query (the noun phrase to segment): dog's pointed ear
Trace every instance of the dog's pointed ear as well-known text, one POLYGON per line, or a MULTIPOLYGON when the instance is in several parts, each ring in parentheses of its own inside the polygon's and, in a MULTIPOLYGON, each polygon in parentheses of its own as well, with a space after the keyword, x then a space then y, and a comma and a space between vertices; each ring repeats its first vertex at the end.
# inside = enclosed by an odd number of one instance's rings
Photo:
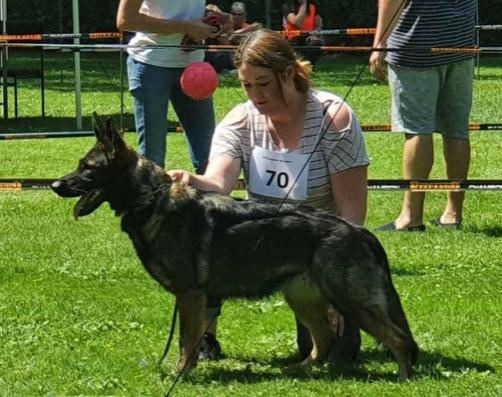
POLYGON ((106 121, 106 133, 107 135, 109 140, 114 148, 116 148, 120 146, 123 146, 124 143, 122 134, 118 131, 113 122, 113 119, 109 116, 106 121))
POLYGON ((106 131, 99 117, 96 112, 93 112, 92 117, 92 124, 96 137, 99 142, 103 142, 106 138, 106 131))

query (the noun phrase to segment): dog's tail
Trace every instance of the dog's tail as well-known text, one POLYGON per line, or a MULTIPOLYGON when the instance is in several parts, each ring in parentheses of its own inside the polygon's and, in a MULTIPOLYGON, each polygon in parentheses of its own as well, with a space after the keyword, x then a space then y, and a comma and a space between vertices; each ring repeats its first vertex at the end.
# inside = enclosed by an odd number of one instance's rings
POLYGON ((386 293, 388 314, 391 320, 406 336, 408 343, 408 347, 412 356, 412 364, 415 364, 418 357, 419 350, 418 346, 413 337, 408 321, 398 294, 392 282, 389 262, 388 257, 382 245, 375 235, 365 229, 363 229, 370 247, 376 254, 376 260, 378 260, 381 267, 386 270, 389 278, 389 287, 385 289, 386 293))
POLYGON ((374 336, 386 345, 390 344, 394 346, 393 353, 398 349, 396 344, 391 342, 392 339, 401 341, 402 347, 411 364, 415 363, 418 355, 418 346, 414 340, 398 294, 393 285, 387 256, 382 246, 376 237, 367 230, 357 228, 343 239, 334 241, 321 249, 314 261, 311 277, 319 287, 324 297, 347 317, 351 317, 358 323, 360 327, 374 336))

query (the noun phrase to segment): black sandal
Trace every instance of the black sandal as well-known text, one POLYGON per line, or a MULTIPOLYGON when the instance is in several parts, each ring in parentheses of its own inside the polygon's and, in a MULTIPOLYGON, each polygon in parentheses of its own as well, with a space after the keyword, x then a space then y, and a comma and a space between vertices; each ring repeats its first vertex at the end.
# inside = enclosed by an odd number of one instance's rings
POLYGON ((462 222, 448 223, 444 223, 440 221, 440 218, 439 218, 432 220, 430 223, 435 226, 439 228, 450 230, 460 230, 462 227, 462 222))
POLYGON ((424 224, 420 225, 407 227, 397 229, 395 224, 396 223, 392 222, 385 225, 376 228, 376 231, 381 231, 386 232, 390 231, 401 232, 425 232, 426 228, 424 224))

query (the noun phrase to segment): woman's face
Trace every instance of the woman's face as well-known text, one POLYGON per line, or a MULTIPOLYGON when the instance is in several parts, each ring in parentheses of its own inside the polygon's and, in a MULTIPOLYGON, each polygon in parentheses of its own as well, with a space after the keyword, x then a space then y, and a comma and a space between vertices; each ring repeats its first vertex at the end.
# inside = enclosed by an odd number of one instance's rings
POLYGON ((286 100, 290 86, 293 83, 287 78, 283 78, 279 82, 273 70, 266 68, 249 65, 244 63, 238 70, 239 79, 248 97, 262 114, 271 115, 285 110, 287 106, 286 100))

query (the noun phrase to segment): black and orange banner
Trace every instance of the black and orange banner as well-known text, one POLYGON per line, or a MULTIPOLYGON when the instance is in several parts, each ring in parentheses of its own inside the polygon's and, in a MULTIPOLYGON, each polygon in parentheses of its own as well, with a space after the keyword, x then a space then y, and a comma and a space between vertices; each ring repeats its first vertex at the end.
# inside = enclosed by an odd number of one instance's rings
POLYGON ((0 41, 34 41, 51 40, 74 39, 88 39, 95 40, 104 39, 119 38, 123 35, 119 32, 98 32, 94 33, 70 33, 38 34, 32 34, 12 35, 8 34, 4 35, 0 35, 0 41))
MULTIPOLYGON (((13 140, 34 139, 57 138, 65 138, 88 137, 95 136, 94 131, 63 131, 59 132, 40 132, 18 133, 0 133, 0 140, 13 140)), ((177 132, 179 133, 184 132, 182 126, 168 126, 168 132, 177 132)), ((130 132, 126 130, 122 132, 130 132)))
MULTIPOLYGON (((50 40, 73 39, 79 38, 82 39, 101 39, 120 38, 123 33, 117 32, 97 32, 93 33, 61 33, 39 34, 26 34, 20 35, 0 34, 0 41, 35 41, 50 40)), ((304 34, 331 35, 373 35, 377 28, 373 28, 355 27, 357 28, 328 29, 309 31, 300 30, 288 31, 282 30, 277 32, 284 35, 293 35, 298 36, 304 34)), ((502 25, 477 25, 475 29, 484 31, 491 30, 502 30, 502 25)))
MULTIPOLYGON (((163 45, 159 44, 153 45, 106 44, 61 44, 43 43, 11 42, 0 39, 0 47, 29 48, 35 48, 42 47, 47 50, 56 50, 79 51, 85 50, 92 51, 98 50, 121 51, 131 48, 164 49, 165 48, 182 48, 188 50, 204 50, 208 52, 233 51, 238 47, 231 45, 163 45)), ((378 51, 379 52, 411 52, 420 54, 437 53, 447 53, 498 54, 502 53, 502 47, 478 47, 474 48, 460 47, 441 47, 393 48, 375 48, 371 46, 291 46, 306 51, 319 51, 347 53, 354 53, 378 51)))
MULTIPOLYGON (((502 130, 502 123, 469 123, 469 131, 491 131, 502 130)), ((391 124, 367 124, 361 126, 362 130, 368 132, 393 132, 391 124)))
MULTIPOLYGON (((64 138, 87 137, 94 136, 94 131, 62 131, 60 132, 40 132, 18 133, 0 133, 0 140, 15 140, 34 139, 57 138, 64 138)), ((472 123, 468 126, 470 131, 502 131, 502 123, 472 123)), ((394 132, 390 124, 367 124, 361 126, 362 130, 366 132, 394 132)), ((178 125, 168 126, 168 133, 183 133, 184 129, 178 125)), ((123 132, 131 132, 126 130, 123 132)))
MULTIPOLYGON (((415 192, 424 192, 465 191, 469 190, 486 191, 498 191, 502 190, 502 180, 490 179, 456 180, 439 179, 435 180, 398 180, 376 179, 368 179, 368 190, 385 191, 408 190, 415 192)), ((0 192, 11 192, 27 190, 47 190, 56 179, 40 179, 32 178, 28 179, 20 178, 0 178, 0 192)), ((239 180, 234 190, 242 190, 246 187, 244 180, 239 180)))

